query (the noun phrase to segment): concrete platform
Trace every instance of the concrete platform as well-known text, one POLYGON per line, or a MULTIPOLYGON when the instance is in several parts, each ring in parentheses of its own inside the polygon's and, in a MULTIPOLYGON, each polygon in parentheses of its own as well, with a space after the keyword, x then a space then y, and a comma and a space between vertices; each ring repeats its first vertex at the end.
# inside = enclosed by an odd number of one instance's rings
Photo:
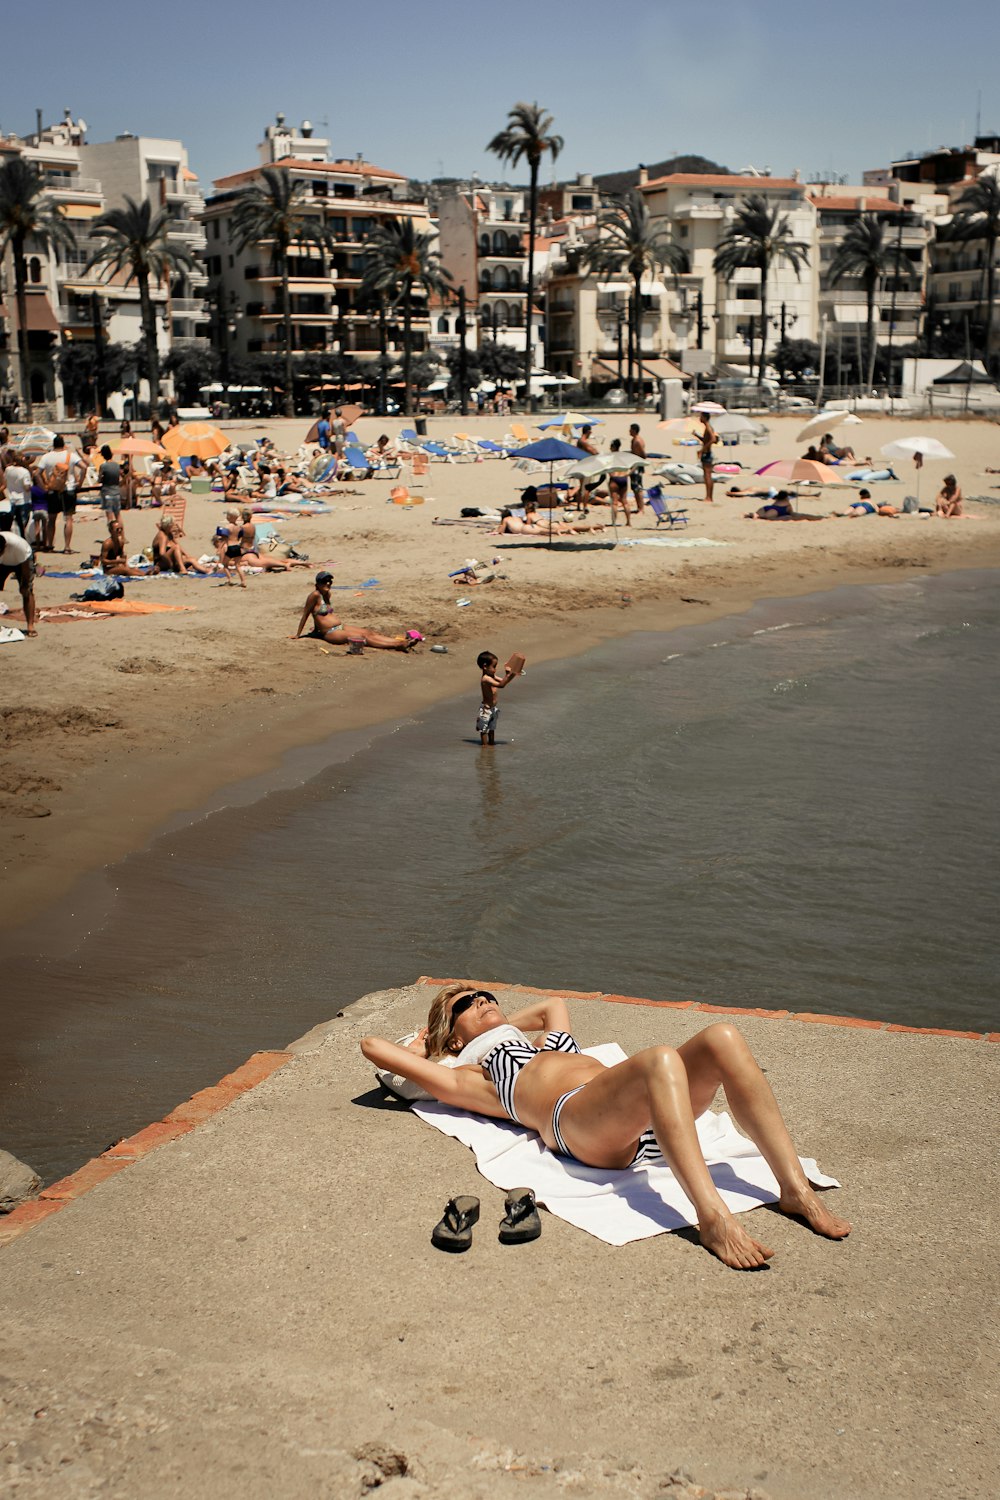
MULTIPOLYGON (((884 1496, 994 1498, 998 1489, 996 1048, 984 1039, 732 1012, 767 1070, 799 1147, 845 1183, 830 1201, 856 1224, 849 1241, 831 1245, 766 1208, 751 1217, 778 1253, 763 1273, 731 1273, 680 1234, 611 1249, 545 1213, 540 1241, 512 1249, 496 1242, 503 1195, 477 1175, 470 1153, 382 1099, 356 1043, 368 1031, 396 1035, 425 1016, 430 982, 369 996, 283 1053, 265 1054, 0 1224, 0 1452, 8 1492, 20 1498, 359 1496, 378 1486, 395 1496, 697 1495, 697 1485, 667 1478, 682 1467, 709 1493, 758 1491, 774 1500, 871 1500, 884 1496), (432 1250, 428 1237, 447 1197, 474 1192, 484 1205, 470 1254, 450 1258, 432 1250)), ((617 1040, 630 1052, 654 1042, 680 1042, 714 1017, 703 1010, 593 996, 569 1000, 582 1043, 617 1040)), ((513 1005, 534 992, 509 989, 513 1005)))

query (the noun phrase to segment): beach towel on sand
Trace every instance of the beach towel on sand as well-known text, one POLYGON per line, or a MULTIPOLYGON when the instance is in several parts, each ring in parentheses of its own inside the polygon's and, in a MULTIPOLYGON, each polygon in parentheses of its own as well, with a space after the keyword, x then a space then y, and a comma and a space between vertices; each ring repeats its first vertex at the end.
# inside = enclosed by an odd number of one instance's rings
MULTIPOLYGON (((499 1188, 531 1187, 538 1202, 562 1219, 614 1246, 697 1224, 695 1210, 667 1165, 647 1164, 615 1172, 591 1168, 547 1150, 537 1134, 515 1124, 454 1110, 436 1101, 419 1100, 410 1107, 422 1120, 473 1149, 480 1174, 499 1188)), ((777 1181, 753 1144, 736 1130, 727 1114, 707 1112, 696 1121, 699 1139, 715 1185, 730 1211, 741 1212, 778 1200, 777 1181)), ((625 1052, 614 1043, 583 1050, 609 1067, 625 1059, 625 1052)), ((838 1187, 839 1181, 820 1172, 814 1159, 799 1158, 810 1182, 819 1187, 838 1187)))

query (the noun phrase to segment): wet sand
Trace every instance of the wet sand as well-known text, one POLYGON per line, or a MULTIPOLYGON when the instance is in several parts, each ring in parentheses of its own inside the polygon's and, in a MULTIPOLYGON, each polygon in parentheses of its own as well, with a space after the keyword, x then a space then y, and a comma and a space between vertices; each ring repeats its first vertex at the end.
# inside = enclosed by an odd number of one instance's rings
MULTIPOLYGON (((752 502, 725 497, 721 480, 712 506, 700 503, 701 485, 674 492, 691 522, 674 540, 705 538, 725 546, 565 551, 506 546, 483 527, 433 526, 433 517, 457 517, 462 506, 510 502, 525 479, 510 463, 434 464, 425 479, 411 486, 426 502, 411 509, 386 504, 391 484, 378 480, 351 485, 329 499, 332 514, 279 522, 280 533, 310 555, 310 570, 250 579, 246 593, 207 582, 155 580, 127 584, 127 598, 190 606, 191 612, 41 626, 37 641, 2 648, 4 704, 0 714, 0 867, 4 873, 0 927, 11 928, 63 898, 78 876, 142 846, 172 815, 197 809, 231 783, 275 767, 287 750, 348 730, 392 720, 440 699, 478 691, 474 657, 485 646, 504 657, 519 648, 533 661, 569 656, 609 637, 737 612, 757 599, 815 592, 836 584, 898 579, 908 573, 991 566, 1000 561, 1000 506, 970 504, 971 521, 828 519, 819 524, 750 524, 741 518, 752 502), (411 655, 370 651, 358 659, 312 640, 291 641, 314 571, 325 565, 336 573, 335 606, 347 622, 390 631, 416 626, 428 639, 411 655), (503 578, 474 590, 459 590, 446 575, 469 557, 497 557, 503 578), (448 655, 431 654, 432 643, 447 644, 448 655), (357 587, 375 576, 378 588, 357 587)), ((1000 456, 997 425, 980 421, 913 423, 872 418, 850 432, 860 455, 917 426, 949 444, 965 494, 988 493, 997 481, 984 470, 1000 456)), ((772 421, 770 443, 722 450, 752 467, 799 452, 797 417, 772 421)), ((197 496, 188 500, 186 545, 196 555, 206 550, 223 507, 197 496)), ((506 423, 449 417, 430 422, 431 435, 448 437, 458 428, 500 438, 506 423)), ((86 582, 41 577, 35 595, 42 608, 66 601, 86 582)), ((147 544, 155 525, 155 511, 126 514, 129 549, 147 544)), ((270 422, 237 435, 271 433, 282 447, 303 437, 305 423, 270 422)), ((77 543, 84 558, 103 534, 103 519, 78 522, 77 543)), ((799 504, 818 513, 841 507, 848 491, 836 489, 799 504)), ((600 432, 603 443, 626 434, 630 413, 609 417, 600 432)), ((357 426, 364 442, 400 426, 364 418, 357 426)), ((647 445, 669 451, 650 416, 642 418, 647 445)), ((909 473, 904 482, 878 488, 896 502, 915 487, 909 473)), ((932 494, 944 468, 927 467, 922 494, 932 494)), ((655 535, 649 515, 634 520, 632 537, 655 535)), ((670 445, 670 455, 688 460, 693 450, 670 445)), ((12 609, 18 602, 9 585, 4 600, 12 609)), ((41 559, 51 569, 65 560, 41 559)))

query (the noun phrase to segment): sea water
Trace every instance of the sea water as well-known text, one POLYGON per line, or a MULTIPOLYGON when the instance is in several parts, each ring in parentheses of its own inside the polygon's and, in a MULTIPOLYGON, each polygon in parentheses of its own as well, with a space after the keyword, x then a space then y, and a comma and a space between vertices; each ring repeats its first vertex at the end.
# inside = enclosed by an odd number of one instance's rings
POLYGON ((283 1045, 364 993, 428 974, 837 1014, 978 1031, 997 1030, 998 870, 993 839, 1000 793, 1000 575, 982 571, 764 603, 737 617, 617 640, 579 657, 532 668, 505 691, 496 748, 481 750, 473 728, 478 697, 472 660, 468 695, 357 741, 301 784, 202 817, 90 881, 100 914, 70 953, 55 959, 7 954, 0 1076, 0 1142, 50 1177, 161 1114, 259 1049, 283 1045))

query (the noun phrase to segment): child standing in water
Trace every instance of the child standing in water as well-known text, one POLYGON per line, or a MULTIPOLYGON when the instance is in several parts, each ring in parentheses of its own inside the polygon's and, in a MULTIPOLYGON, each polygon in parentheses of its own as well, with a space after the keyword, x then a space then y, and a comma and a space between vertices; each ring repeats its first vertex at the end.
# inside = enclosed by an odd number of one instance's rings
POLYGON ((497 692, 507 686, 520 671, 523 666, 523 658, 513 657, 507 667, 503 677, 497 676, 498 656, 485 650, 477 658, 477 665, 481 673, 481 685, 482 703, 477 717, 476 728, 480 736, 482 746, 495 744, 495 731, 500 709, 497 702, 497 692))

